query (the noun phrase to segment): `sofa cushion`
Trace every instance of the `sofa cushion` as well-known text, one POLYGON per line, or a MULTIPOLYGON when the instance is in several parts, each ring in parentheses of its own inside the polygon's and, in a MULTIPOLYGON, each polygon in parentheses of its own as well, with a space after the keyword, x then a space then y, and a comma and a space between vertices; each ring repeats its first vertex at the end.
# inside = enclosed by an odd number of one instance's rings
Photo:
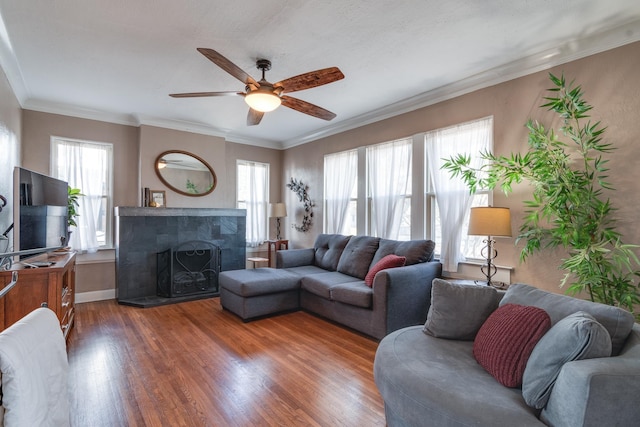
POLYGON ((404 256, 406 259, 406 265, 411 265, 431 261, 433 260, 433 252, 435 248, 435 243, 430 240, 422 240, 400 241, 385 239, 380 239, 379 246, 370 265, 374 265, 382 259, 385 255, 394 254, 400 256, 404 256))
POLYGON ((412 326, 395 331, 383 338, 377 349, 374 364, 374 378, 385 404, 385 411, 391 410, 402 417, 401 423, 388 425, 417 426, 515 426, 520 427, 545 426, 536 418, 536 411, 527 405, 522 398, 521 390, 502 386, 476 362, 472 354, 473 343, 469 341, 439 339, 422 333, 423 326, 412 326))
POLYGON ((435 337, 448 339, 473 340, 480 328, 489 316, 498 306, 498 298, 496 289, 490 286, 470 284, 456 284, 437 278, 432 281, 431 303, 424 328, 424 332, 435 337))
POLYGON ((330 288, 330 296, 332 300, 343 303, 365 308, 371 308, 372 304, 373 290, 362 281, 357 281, 353 282, 335 285, 330 288))
POLYGON ((406 262, 406 257, 399 256, 394 254, 389 254, 383 258, 370 268, 365 277, 364 281, 367 286, 372 287, 375 276, 378 272, 390 268, 395 268, 404 266, 406 262))
POLYGON ((500 304, 511 303, 534 306, 544 309, 550 316, 552 325, 569 315, 578 311, 585 311, 591 315, 606 328, 612 338, 612 356, 618 356, 634 324, 634 316, 629 312, 621 308, 579 299, 564 295, 550 293, 532 286, 523 284, 515 284, 510 286, 500 304))
POLYGON ((604 357, 608 357, 611 353, 611 339, 606 329, 588 313, 580 311, 568 316, 557 323, 545 334, 534 348, 524 371, 522 387, 523 397, 528 405, 538 409, 543 408, 547 402, 556 380, 564 364, 570 361, 604 357))
POLYGON ((269 268, 256 268, 254 269, 247 269, 224 271, 219 274, 219 279, 220 287, 242 297, 247 297, 284 292, 300 289, 300 277, 286 270, 269 268))
POLYGON ((337 266, 337 271, 360 279, 364 279, 369 269, 372 259, 378 248, 379 238, 368 236, 352 236, 343 251, 337 266))
POLYGON ((537 307, 514 304, 507 304, 501 306, 490 315, 478 332, 473 347, 473 354, 478 363, 482 366, 499 382, 507 387, 519 387, 522 383, 522 379, 526 364, 535 346, 545 333, 549 330, 551 323, 549 316, 545 311, 537 307))
POLYGON ((309 292, 329 300, 331 299, 330 289, 334 286, 340 284, 358 281, 361 281, 354 277, 337 272, 326 272, 302 277, 300 283, 301 288, 309 292))
POLYGON ((319 234, 314 244, 315 252, 315 257, 314 261, 315 265, 329 271, 336 271, 340 257, 351 236, 345 236, 337 234, 319 234))
POLYGON ((289 267, 282 269, 295 274, 299 276, 305 276, 314 274, 325 273, 328 271, 314 265, 304 265, 306 266, 289 267))

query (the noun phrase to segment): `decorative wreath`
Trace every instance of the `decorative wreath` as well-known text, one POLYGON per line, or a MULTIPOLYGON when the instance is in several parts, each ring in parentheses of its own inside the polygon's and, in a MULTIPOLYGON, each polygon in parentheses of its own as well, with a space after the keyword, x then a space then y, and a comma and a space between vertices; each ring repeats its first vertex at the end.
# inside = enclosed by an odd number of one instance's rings
POLYGON ((302 181, 298 181, 293 178, 291 178, 289 183, 285 185, 292 190, 298 197, 299 201, 303 203, 304 210, 304 214, 302 222, 302 225, 291 224, 295 229, 300 232, 308 232, 312 225, 312 220, 313 216, 312 207, 315 206, 307 194, 308 186, 302 183, 302 181))

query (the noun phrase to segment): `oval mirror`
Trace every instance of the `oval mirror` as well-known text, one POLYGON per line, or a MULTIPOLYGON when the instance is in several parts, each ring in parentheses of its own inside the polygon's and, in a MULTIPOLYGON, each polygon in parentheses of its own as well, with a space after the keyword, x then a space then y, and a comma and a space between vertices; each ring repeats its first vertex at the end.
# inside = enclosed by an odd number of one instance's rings
POLYGON ((157 158, 155 162, 155 171, 161 181, 172 190, 183 195, 196 197, 206 195, 212 192, 215 188, 217 184, 217 178, 214 171, 206 161, 194 154, 179 150, 172 150, 161 153, 157 158))

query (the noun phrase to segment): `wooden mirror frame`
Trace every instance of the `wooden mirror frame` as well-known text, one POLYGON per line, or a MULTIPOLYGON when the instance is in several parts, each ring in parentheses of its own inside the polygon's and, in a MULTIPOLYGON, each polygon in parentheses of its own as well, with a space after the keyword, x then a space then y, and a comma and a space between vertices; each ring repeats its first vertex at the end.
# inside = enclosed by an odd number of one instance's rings
POLYGON ((202 158, 192 153, 181 150, 168 150, 159 154, 155 160, 154 167, 156 174, 163 184, 173 191, 179 194, 192 197, 199 197, 207 195, 214 191, 217 185, 217 177, 212 167, 202 158), (181 154, 192 158, 198 161, 210 171, 213 183, 211 187, 207 191, 200 193, 192 193, 176 188, 174 184, 169 183, 162 175, 160 168, 158 166, 163 157, 169 154, 181 154))

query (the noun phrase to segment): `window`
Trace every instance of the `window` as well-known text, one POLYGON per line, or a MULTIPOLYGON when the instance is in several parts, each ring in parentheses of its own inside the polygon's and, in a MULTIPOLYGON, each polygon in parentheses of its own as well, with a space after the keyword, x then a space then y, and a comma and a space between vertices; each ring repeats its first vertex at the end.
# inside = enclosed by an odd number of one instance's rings
POLYGON ((112 190, 113 170, 113 144, 73 140, 54 137, 51 140, 51 176, 67 181, 70 187, 80 189, 83 196, 78 199, 79 205, 78 210, 77 227, 71 230, 70 245, 76 249, 92 252, 101 247, 112 247, 111 231, 113 196, 112 190))
POLYGON ((367 147, 367 179, 370 202, 371 235, 389 239, 406 240, 411 239, 411 217, 412 139, 408 138, 367 147))
POLYGON ((263 243, 268 239, 267 235, 268 231, 268 218, 267 214, 269 189, 269 164, 238 160, 237 163, 237 208, 246 209, 247 213, 246 234, 247 246, 256 247, 263 243))
POLYGON ((448 171, 440 169, 445 159, 458 154, 468 154, 473 156, 472 167, 480 167, 483 163, 478 153, 491 150, 493 145, 493 117, 482 119, 416 135, 394 141, 360 147, 354 150, 324 155, 324 191, 325 233, 364 234, 399 240, 426 238, 436 241, 436 252, 447 271, 455 272, 459 261, 467 259, 483 259, 480 251, 484 246, 482 236, 467 236, 469 210, 473 206, 488 206, 491 202, 492 193, 483 188, 472 196, 463 181, 452 180, 448 171))
MULTIPOLYGON (((428 168, 425 200, 427 215, 431 220, 427 227, 430 231, 431 238, 436 242, 436 253, 440 254, 440 258, 446 271, 457 271, 457 263, 467 258, 483 258, 480 253, 483 237, 467 235, 469 210, 473 206, 487 206, 490 201, 491 192, 482 189, 471 196, 467 186, 461 179, 451 179, 449 172, 441 169, 444 159, 460 154, 472 155, 491 150, 493 143, 493 119, 490 117, 425 133, 425 155, 428 168)), ((477 169, 483 164, 479 155, 472 157, 472 166, 477 169)))
POLYGON ((358 158, 356 149, 344 152, 326 155, 324 159, 324 232, 351 235, 357 234, 357 185, 358 171, 357 164, 358 158))

